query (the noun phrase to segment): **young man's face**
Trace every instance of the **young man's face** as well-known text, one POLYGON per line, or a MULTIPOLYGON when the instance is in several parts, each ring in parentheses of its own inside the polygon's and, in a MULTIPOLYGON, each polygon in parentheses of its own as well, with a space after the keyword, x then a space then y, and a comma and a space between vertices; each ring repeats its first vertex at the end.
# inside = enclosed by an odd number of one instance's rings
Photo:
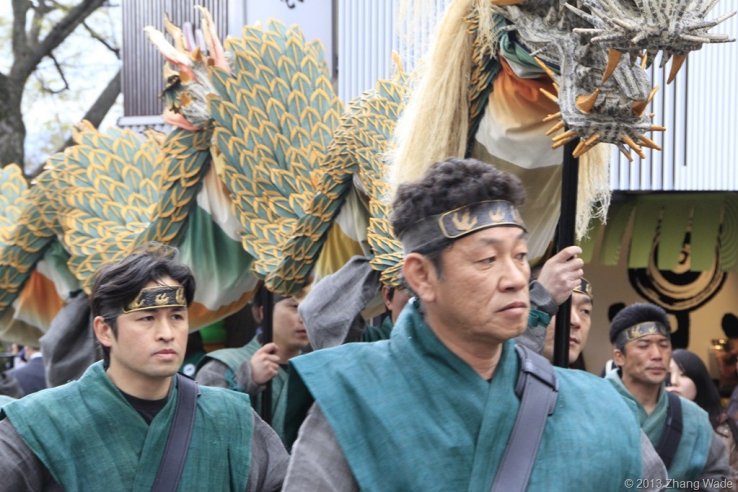
MULTIPOLYGON (((121 314, 117 318, 117 336, 113 335, 112 331, 106 322, 97 335, 100 343, 110 348, 110 371, 118 377, 123 377, 130 382, 162 379, 174 375, 181 366, 185 355, 189 328, 187 308, 183 307, 166 307, 121 314)), ((155 287, 163 285, 178 286, 179 284, 168 276, 156 282, 150 282, 144 287, 155 287)))
POLYGON ((293 298, 285 298, 275 304, 273 314, 273 340, 278 346, 283 347, 288 350, 301 350, 306 347, 309 343, 306 330, 302 320, 298 313, 298 307, 299 303, 293 298))
POLYGON ((654 334, 641 337, 627 343, 622 350, 614 350, 614 362, 622 368, 622 379, 625 385, 634 384, 645 386, 659 386, 664 381, 669 370, 672 350, 670 338, 660 334, 654 334))
MULTIPOLYGON (((569 364, 574 363, 581 353, 586 344, 591 326, 591 317, 592 303, 591 299, 588 295, 578 292, 573 292, 572 296, 570 320, 569 353, 569 364)), ((556 316, 553 316, 547 328, 544 349, 544 356, 553 361, 555 325, 556 316)))
POLYGON ((529 310, 528 284, 530 272, 527 256, 528 248, 524 231, 517 227, 502 226, 485 229, 457 240, 442 253, 442 273, 439 278, 434 268, 430 276, 430 302, 426 303, 429 314, 433 309, 433 318, 453 336, 468 341, 479 341, 485 343, 499 343, 519 335, 527 325, 529 310))

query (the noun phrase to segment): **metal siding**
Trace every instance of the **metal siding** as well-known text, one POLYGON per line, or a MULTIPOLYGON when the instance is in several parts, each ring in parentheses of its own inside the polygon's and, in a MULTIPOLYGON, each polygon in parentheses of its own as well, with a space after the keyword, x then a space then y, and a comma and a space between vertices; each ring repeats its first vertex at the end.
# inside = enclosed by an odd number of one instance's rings
MULTIPOLYGON (((660 56, 651 70, 651 77, 661 88, 649 110, 656 113, 655 123, 666 127, 664 134, 654 133, 652 138, 664 148, 662 152, 646 150, 647 160, 641 160, 636 155, 632 165, 616 148, 612 155, 610 184, 613 191, 711 191, 738 190, 738 126, 735 119, 738 114, 738 97, 734 88, 738 70, 738 46, 734 43, 708 45, 689 55, 687 62, 674 82, 666 87, 665 83, 671 61, 664 70, 658 68, 660 56)), ((738 17, 733 17, 712 30, 717 33, 726 33, 732 37, 738 36, 738 17)), ((717 18, 735 9, 734 2, 722 0, 707 18, 717 18)))
POLYGON ((657 85, 661 88, 646 111, 655 113, 654 124, 662 125, 667 127, 667 132, 653 132, 650 136, 656 143, 662 147, 662 152, 644 148, 646 159, 641 159, 635 152, 631 152, 633 159, 632 163, 614 146, 612 155, 610 184, 613 190, 658 190, 673 189, 673 170, 671 166, 666 164, 672 160, 675 152, 674 139, 679 132, 673 123, 679 120, 678 109, 675 98, 677 93, 673 86, 682 84, 682 74, 669 86, 665 88, 664 70, 657 68, 661 60, 659 55, 648 71, 649 79, 653 85, 657 85))
POLYGON ((338 3, 338 87, 339 95, 346 103, 368 89, 373 88, 377 80, 391 77, 394 69, 391 57, 393 51, 397 51, 405 70, 412 71, 419 59, 427 50, 432 38, 433 30, 450 0, 434 0, 417 22, 411 11, 404 15, 402 21, 398 22, 399 15, 398 8, 399 2, 388 0, 367 1, 363 0, 343 0, 338 3))
MULTIPOLYGON (((687 153, 687 168, 680 178, 680 186, 684 189, 717 190, 738 190, 738 176, 736 172, 736 157, 738 153, 738 126, 735 119, 738 112, 738 98, 735 91, 736 77, 738 77, 738 46, 734 43, 708 46, 689 59, 689 73, 690 97, 687 102, 689 117, 687 123, 689 134, 687 153)), ((738 36, 738 18, 733 17, 716 28, 715 32, 726 33, 733 37, 738 36)), ((736 9, 736 3, 723 0, 715 8, 710 17, 717 17, 736 9)))
POLYGON ((345 0, 338 3, 338 92, 340 97, 347 102, 373 86, 377 80, 388 77, 391 73, 392 37, 388 34, 394 31, 392 0, 377 0, 372 2, 352 0, 345 0))

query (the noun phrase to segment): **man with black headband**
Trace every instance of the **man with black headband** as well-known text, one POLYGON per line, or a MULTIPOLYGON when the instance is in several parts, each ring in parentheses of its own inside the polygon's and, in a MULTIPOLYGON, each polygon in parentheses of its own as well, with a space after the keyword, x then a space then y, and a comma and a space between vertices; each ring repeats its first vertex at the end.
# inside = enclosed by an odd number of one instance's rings
MULTIPOLYGON (((570 317, 569 351, 568 360, 570 367, 578 359, 586 344, 591 326, 591 314, 593 303, 593 297, 591 284, 585 278, 581 278, 578 284, 572 291, 570 317)), ((551 320, 547 328, 545 341, 543 350, 543 354, 548 360, 553 361, 555 326, 555 316, 552 316, 551 320)))
POLYGON ((703 490, 721 490, 708 485, 712 478, 716 483, 730 476, 726 450, 722 441, 713 431, 707 413, 691 401, 665 391, 665 380, 669 370, 672 349, 669 322, 665 311, 657 305, 646 303, 629 305, 620 311, 611 321, 610 340, 613 345, 613 358, 617 367, 605 376, 628 403, 643 430, 648 436, 665 464, 670 479, 680 482, 699 481, 703 490))
POLYGON ((407 304, 387 341, 347 344, 294 358, 292 364, 315 400, 295 442, 284 491, 487 490, 514 490, 509 483, 523 477, 522 489, 557 491, 585 490, 620 491, 628 479, 665 477, 664 468, 623 401, 606 381, 581 371, 555 370, 542 357, 517 349, 513 339, 525 330, 529 316, 527 237, 519 212, 525 194, 518 179, 474 159, 451 159, 433 164, 421 180, 400 186, 393 204, 392 227, 405 248, 403 271, 405 281, 416 297, 407 304), (515 387, 520 375, 526 383, 520 400, 515 387))
MULTIPOLYGON (((272 323, 273 341, 264 345, 260 339, 261 335, 257 335, 247 344, 238 348, 228 348, 210 352, 200 361, 195 380, 202 385, 226 388, 250 394, 253 406, 257 411, 261 409, 262 393, 267 382, 272 381, 272 391, 271 426, 284 441, 284 422, 287 403, 288 385, 288 361, 299 354, 308 346, 307 332, 298 311, 299 301, 294 297, 283 297, 273 293, 272 323)), ((258 318, 263 320, 263 312, 259 312, 258 318)), ((263 306, 259 305, 259 309, 263 311, 263 306)), ((256 298, 261 297, 257 291, 256 298)))
POLYGON ((4 406, 0 414, 0 471, 4 490, 42 491, 127 490, 279 490, 289 458, 276 434, 252 412, 247 395, 220 389, 199 387, 191 380, 176 374, 184 357, 189 328, 187 309, 194 297, 195 281, 189 268, 173 259, 172 251, 153 245, 149 249, 102 268, 95 276, 90 297, 94 333, 103 350, 105 360, 91 365, 80 379, 55 388, 41 391, 4 406))

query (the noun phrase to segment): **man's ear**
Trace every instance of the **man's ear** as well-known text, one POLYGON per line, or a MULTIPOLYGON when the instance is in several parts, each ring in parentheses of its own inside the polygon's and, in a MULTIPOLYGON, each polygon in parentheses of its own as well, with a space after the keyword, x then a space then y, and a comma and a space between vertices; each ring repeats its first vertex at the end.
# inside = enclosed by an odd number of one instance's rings
POLYGON ((621 350, 617 349, 613 349, 613 360, 618 367, 622 367, 624 364, 624 355, 621 350))
POLYGON ((403 275, 409 287, 421 301, 427 304, 433 302, 436 296, 435 291, 435 286, 438 279, 436 270, 431 261, 425 256, 418 253, 410 253, 404 257, 403 268, 403 275))
POLYGON ((390 298, 389 294, 391 287, 387 286, 388 285, 383 285, 381 289, 382 298, 386 309, 391 311, 391 305, 392 301, 390 298))
POLYGON ((96 316, 93 320, 93 330, 96 337, 100 344, 106 347, 112 346, 114 335, 112 329, 102 316, 96 316))

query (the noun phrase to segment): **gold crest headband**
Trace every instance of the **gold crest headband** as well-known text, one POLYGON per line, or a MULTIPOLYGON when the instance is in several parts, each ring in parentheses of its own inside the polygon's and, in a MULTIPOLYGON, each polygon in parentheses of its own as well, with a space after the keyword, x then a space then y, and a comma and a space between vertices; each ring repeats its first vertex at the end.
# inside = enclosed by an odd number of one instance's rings
POLYGON ((502 226, 515 226, 527 230, 518 209, 510 202, 503 200, 479 202, 428 217, 403 232, 400 237, 406 253, 418 250, 422 247, 437 241, 440 236, 449 239, 457 239, 472 233, 488 228, 502 226))
POLYGON ((593 299, 593 293, 591 285, 585 278, 581 278, 579 285, 573 289, 573 292, 584 294, 590 297, 590 299, 593 299))
POLYGON ((615 347, 622 347, 629 342, 645 336, 658 334, 670 338, 670 328, 659 322, 649 321, 631 326, 621 331, 617 336, 615 340, 615 347))
POLYGON ((184 287, 180 286, 158 286, 154 287, 143 288, 132 302, 127 305, 122 311, 124 313, 168 307, 187 307, 184 287))

